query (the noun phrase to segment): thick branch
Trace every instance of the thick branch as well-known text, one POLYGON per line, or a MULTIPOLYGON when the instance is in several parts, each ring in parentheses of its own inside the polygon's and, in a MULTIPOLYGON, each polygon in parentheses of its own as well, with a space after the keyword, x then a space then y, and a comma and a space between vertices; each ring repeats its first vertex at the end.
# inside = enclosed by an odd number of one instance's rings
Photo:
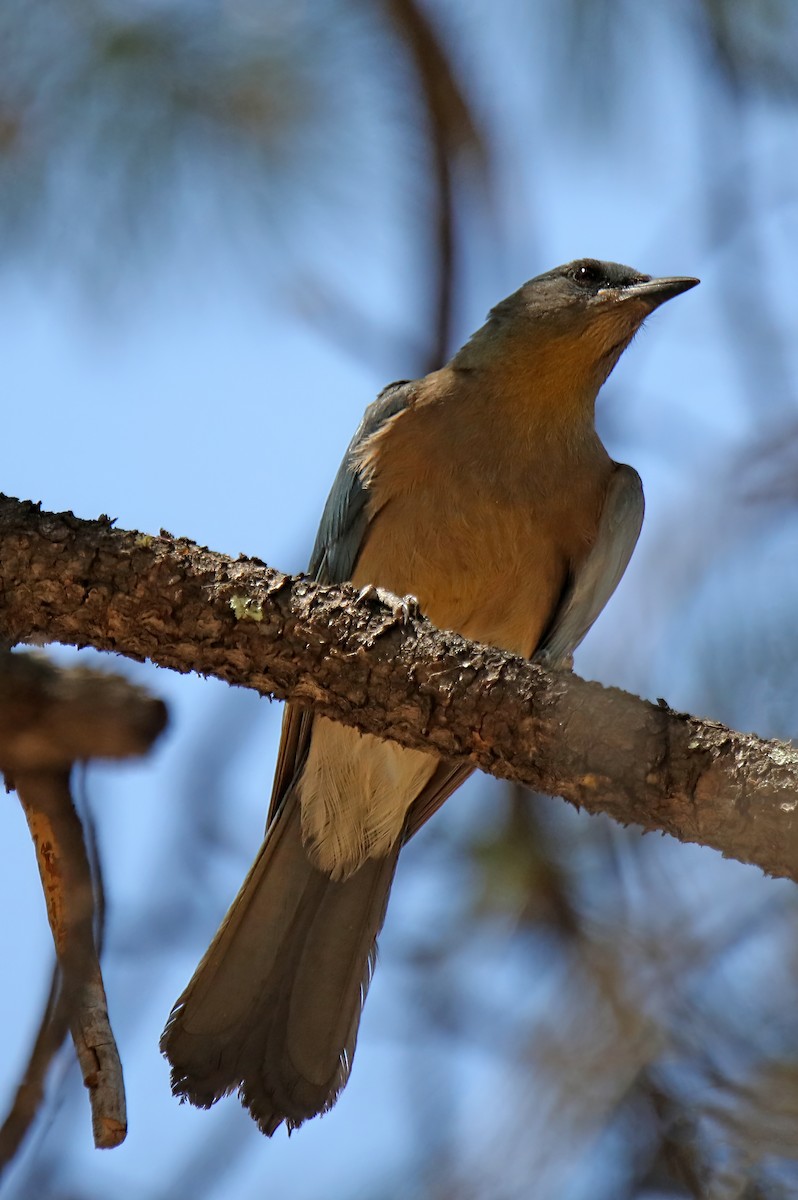
POLYGON ((107 518, 93 523, 39 511, 35 506, 0 497, 0 637, 43 639, 115 651, 181 671, 194 670, 268 694, 313 705, 318 711, 414 748, 432 748, 446 757, 465 755, 484 770, 563 797, 580 806, 712 847, 773 874, 798 878, 798 751, 646 703, 633 696, 567 675, 554 675, 497 650, 472 644, 380 602, 376 595, 359 599, 351 587, 326 587, 278 573, 253 560, 232 560, 164 534, 157 538, 113 529, 107 518))

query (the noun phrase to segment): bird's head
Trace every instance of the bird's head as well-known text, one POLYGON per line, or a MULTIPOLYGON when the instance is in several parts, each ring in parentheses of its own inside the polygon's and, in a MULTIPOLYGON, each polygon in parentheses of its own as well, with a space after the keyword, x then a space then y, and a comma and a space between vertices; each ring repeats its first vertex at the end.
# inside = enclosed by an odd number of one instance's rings
POLYGON ((487 322, 453 359, 453 366, 469 370, 496 364, 528 374, 531 382, 550 376, 561 380, 563 385, 597 392, 622 353, 647 316, 664 302, 695 286, 700 280, 690 277, 655 278, 619 264, 581 258, 533 278, 491 310, 487 322))

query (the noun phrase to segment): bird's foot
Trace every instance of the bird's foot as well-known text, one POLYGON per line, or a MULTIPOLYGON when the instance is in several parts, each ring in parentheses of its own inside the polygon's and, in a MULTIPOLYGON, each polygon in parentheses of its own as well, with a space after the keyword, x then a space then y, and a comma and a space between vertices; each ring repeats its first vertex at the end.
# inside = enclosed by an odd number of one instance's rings
POLYGON ((372 584, 368 584, 361 588, 358 594, 358 602, 370 600, 377 600, 391 609, 394 619, 401 620, 402 624, 407 624, 411 619, 422 615, 417 597, 411 595, 399 596, 385 589, 372 584))

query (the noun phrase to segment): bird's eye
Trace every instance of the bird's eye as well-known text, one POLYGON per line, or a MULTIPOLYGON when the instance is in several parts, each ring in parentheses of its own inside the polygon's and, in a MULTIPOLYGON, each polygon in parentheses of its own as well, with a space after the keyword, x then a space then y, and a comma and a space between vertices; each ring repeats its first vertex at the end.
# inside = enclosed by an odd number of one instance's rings
POLYGON ((589 287, 596 286, 602 282, 603 278, 603 273, 598 263, 588 262, 583 262, 576 265, 572 273, 572 277, 574 281, 582 286, 589 287))

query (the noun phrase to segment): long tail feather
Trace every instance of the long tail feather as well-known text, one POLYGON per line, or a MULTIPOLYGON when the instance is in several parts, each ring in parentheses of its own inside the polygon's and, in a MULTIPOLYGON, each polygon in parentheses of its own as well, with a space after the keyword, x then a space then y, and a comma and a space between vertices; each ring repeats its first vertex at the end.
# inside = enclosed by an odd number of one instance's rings
POLYGON ((332 1107, 351 1070, 362 1006, 376 956, 376 939, 383 922, 399 849, 398 844, 385 858, 368 860, 350 877, 337 883, 311 865, 302 843, 298 802, 289 795, 238 895, 187 988, 176 1003, 161 1040, 161 1049, 171 1063, 173 1092, 203 1108, 236 1089, 264 1133, 271 1135, 284 1120, 289 1129, 332 1107))

